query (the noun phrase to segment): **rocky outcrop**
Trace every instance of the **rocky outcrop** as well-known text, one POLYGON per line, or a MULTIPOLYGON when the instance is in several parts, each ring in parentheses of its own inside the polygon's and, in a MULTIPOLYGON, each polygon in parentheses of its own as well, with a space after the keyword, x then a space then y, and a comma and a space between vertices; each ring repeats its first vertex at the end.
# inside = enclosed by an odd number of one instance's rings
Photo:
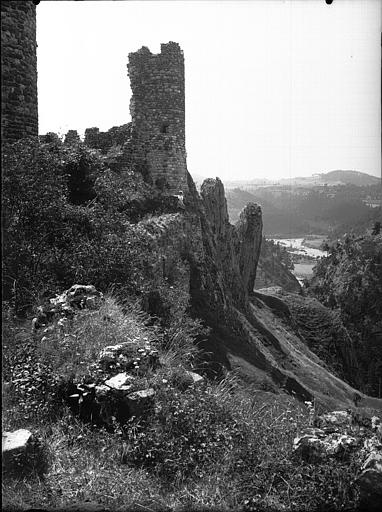
POLYGON ((35 332, 42 327, 47 327, 51 323, 56 320, 58 321, 60 326, 64 326, 67 319, 73 316, 78 309, 97 309, 100 305, 103 299, 103 294, 97 290, 93 285, 80 285, 76 284, 61 294, 49 300, 48 303, 38 307, 37 311, 37 315, 32 321, 32 332, 35 332))
POLYGON ((358 487, 360 494, 360 510, 378 511, 382 500, 382 441, 381 432, 377 431, 381 422, 377 416, 365 426, 364 422, 360 422, 358 417, 342 410, 343 411, 334 411, 314 418, 314 424, 322 428, 313 427, 304 429, 293 441, 294 454, 310 464, 320 464, 333 458, 347 459, 352 453, 354 460, 359 461, 359 468, 360 472, 354 483, 358 487))
MULTIPOLYGON (((303 400, 309 400, 313 398, 329 409, 359 406, 378 410, 382 409, 382 400, 366 397, 331 373, 322 360, 310 349, 290 311, 288 304, 276 308, 251 291, 251 283, 255 277, 256 255, 260 247, 261 233, 260 208, 252 204, 245 209, 237 226, 230 226, 223 185, 219 179, 208 179, 202 184, 200 198, 192 181, 189 176, 189 192, 185 198, 185 238, 184 255, 190 266, 190 301, 193 314, 204 321, 211 329, 210 337, 199 345, 210 355, 211 368, 216 373, 223 367, 234 369, 248 382, 255 384, 269 382, 303 400)), ((317 328, 317 338, 321 331, 317 328)))
POLYGON ((245 289, 249 293, 253 292, 254 287, 261 246, 262 234, 262 215, 260 206, 250 202, 242 211, 236 224, 236 230, 239 240, 239 266, 245 289))

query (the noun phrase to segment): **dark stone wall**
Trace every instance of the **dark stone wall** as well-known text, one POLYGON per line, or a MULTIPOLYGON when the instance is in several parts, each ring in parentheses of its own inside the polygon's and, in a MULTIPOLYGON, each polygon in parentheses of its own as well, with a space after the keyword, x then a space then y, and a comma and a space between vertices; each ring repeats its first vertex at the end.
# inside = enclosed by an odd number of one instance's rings
POLYGON ((1 133, 3 142, 14 142, 19 139, 28 136, 38 136, 37 72, 36 39, 36 7, 31 0, 19 1, 5 1, 1 0, 1 68, 2 110, 1 133))
POLYGON ((113 127, 105 132, 101 132, 98 127, 87 128, 85 132, 84 144, 93 149, 99 149, 103 153, 105 153, 114 146, 122 146, 130 140, 131 130, 130 122, 128 124, 113 127))
POLYGON ((161 45, 161 52, 153 55, 147 47, 142 47, 139 51, 129 54, 128 73, 130 78, 132 93, 130 108, 132 120, 132 129, 133 153, 136 159, 144 163, 153 184, 164 192, 177 194, 181 191, 187 191, 187 174, 185 140, 185 100, 184 57, 182 51, 177 43, 171 42, 161 45))

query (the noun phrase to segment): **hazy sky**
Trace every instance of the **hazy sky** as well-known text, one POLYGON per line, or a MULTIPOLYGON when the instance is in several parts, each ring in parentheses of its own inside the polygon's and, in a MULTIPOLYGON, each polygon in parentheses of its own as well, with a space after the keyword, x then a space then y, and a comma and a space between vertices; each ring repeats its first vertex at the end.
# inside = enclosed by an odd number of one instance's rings
POLYGON ((145 45, 154 53, 160 52, 160 42, 177 41, 184 51, 186 74, 186 143, 189 172, 209 176, 220 176, 223 180, 299 176, 336 169, 353 169, 381 176, 380 48, 381 0, 336 0, 329 6, 323 0, 169 1, 41 1, 37 8, 39 112, 40 133, 51 131, 65 133, 69 129, 77 129, 81 135, 87 127, 98 126, 102 131, 130 121, 129 104, 131 93, 126 67, 128 54, 145 45))

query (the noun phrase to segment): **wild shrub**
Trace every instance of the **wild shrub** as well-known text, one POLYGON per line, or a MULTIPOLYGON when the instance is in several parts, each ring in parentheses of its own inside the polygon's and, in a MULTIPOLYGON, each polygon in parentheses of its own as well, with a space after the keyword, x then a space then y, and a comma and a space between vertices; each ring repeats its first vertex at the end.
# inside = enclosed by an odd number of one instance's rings
POLYGON ((325 305, 338 311, 345 326, 355 341, 356 357, 360 367, 360 372, 354 376, 353 385, 360 383, 363 392, 376 396, 381 396, 382 391, 381 384, 382 358, 381 342, 382 314, 382 281, 381 276, 382 254, 382 236, 378 231, 359 237, 347 236, 327 247, 328 251, 328 256, 320 261, 314 269, 314 275, 308 290, 325 305))
POLYGON ((147 185, 138 179, 133 187, 135 175, 127 172, 122 176, 105 168, 101 155, 79 143, 72 146, 64 144, 57 138, 48 143, 41 143, 36 139, 30 138, 5 147, 3 153, 3 218, 4 250, 3 255, 4 297, 15 309, 18 314, 26 313, 45 296, 61 291, 76 282, 90 283, 103 290, 114 284, 128 294, 140 294, 144 285, 151 277, 157 256, 152 249, 152 240, 143 226, 132 221, 129 216, 129 205, 145 196, 147 185))

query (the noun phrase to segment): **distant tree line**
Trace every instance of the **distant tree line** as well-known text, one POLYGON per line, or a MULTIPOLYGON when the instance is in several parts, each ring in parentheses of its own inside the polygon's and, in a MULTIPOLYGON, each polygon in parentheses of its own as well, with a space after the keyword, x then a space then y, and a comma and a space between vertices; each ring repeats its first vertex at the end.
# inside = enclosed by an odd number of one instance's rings
POLYGON ((281 190, 269 187, 259 188, 251 192, 239 189, 227 190, 227 201, 230 217, 232 221, 236 220, 241 209, 250 201, 259 203, 262 207, 264 232, 267 236, 280 236, 285 237, 324 233, 333 239, 347 233, 362 234, 368 226, 379 219, 381 215, 381 209, 368 207, 362 200, 367 197, 381 197, 381 190, 377 185, 362 187, 351 185, 331 187, 323 187, 319 189, 310 189, 298 190, 285 188, 281 190))

